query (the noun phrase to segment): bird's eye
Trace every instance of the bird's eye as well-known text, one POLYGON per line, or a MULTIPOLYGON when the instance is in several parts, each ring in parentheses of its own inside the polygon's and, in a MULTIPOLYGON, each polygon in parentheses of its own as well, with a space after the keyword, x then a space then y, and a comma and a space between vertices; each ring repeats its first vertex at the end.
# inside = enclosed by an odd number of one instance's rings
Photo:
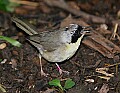
POLYGON ((65 30, 66 31, 70 28, 66 27, 65 30))

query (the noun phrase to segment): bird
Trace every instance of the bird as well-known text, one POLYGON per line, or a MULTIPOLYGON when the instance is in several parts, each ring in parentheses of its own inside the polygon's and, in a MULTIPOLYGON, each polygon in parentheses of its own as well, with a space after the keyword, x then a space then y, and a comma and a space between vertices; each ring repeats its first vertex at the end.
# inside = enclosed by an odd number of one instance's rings
POLYGON ((52 63, 54 62, 57 66, 59 70, 60 75, 61 73, 65 71, 61 69, 57 63, 62 62, 68 60, 74 55, 75 55, 75 54, 79 47, 81 43, 81 41, 86 34, 87 33, 91 31, 86 28, 89 28, 89 26, 81 26, 77 24, 70 24, 66 27, 61 28, 56 30, 48 31, 39 32, 39 33, 31 27, 28 24, 21 20, 16 17, 13 17, 11 18, 12 20, 16 25, 18 27, 27 33, 30 36, 27 39, 30 43, 38 49, 39 53, 40 64, 41 70, 41 75, 46 76, 48 75, 43 71, 41 60, 41 57, 48 61, 48 62, 52 62, 52 63))

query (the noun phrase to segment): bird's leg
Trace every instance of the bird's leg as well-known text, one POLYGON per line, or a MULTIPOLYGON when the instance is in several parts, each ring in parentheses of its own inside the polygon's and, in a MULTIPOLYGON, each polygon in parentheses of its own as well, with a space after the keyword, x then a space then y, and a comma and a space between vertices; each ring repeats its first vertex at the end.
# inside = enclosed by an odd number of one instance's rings
POLYGON ((39 53, 40 65, 41 76, 48 76, 48 74, 44 73, 42 66, 41 57, 41 55, 39 53))
POLYGON ((55 63, 59 71, 60 75, 64 72, 65 74, 66 72, 68 76, 69 74, 69 72, 61 69, 59 65, 56 63, 55 63))

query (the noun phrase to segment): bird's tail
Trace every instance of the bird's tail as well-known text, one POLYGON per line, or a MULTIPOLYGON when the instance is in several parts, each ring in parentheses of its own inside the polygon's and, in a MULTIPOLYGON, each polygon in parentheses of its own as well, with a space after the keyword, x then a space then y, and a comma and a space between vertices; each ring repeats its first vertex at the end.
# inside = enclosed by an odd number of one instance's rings
POLYGON ((31 28, 28 24, 19 19, 15 17, 12 17, 11 19, 16 25, 18 27, 24 31, 28 34, 31 35, 38 34, 35 30, 31 28))

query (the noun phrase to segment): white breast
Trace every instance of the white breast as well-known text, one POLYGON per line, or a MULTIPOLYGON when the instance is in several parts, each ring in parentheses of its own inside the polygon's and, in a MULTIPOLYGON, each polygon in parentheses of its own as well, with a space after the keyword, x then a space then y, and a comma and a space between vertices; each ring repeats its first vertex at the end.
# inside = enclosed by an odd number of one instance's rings
POLYGON ((43 52, 42 57, 43 57, 50 62, 61 62, 66 60, 72 57, 75 53, 79 47, 79 46, 81 42, 82 37, 83 39, 84 33, 77 41, 76 43, 69 43, 71 44, 67 43, 66 44, 61 46, 57 49, 55 51, 49 52, 45 51, 43 52))

